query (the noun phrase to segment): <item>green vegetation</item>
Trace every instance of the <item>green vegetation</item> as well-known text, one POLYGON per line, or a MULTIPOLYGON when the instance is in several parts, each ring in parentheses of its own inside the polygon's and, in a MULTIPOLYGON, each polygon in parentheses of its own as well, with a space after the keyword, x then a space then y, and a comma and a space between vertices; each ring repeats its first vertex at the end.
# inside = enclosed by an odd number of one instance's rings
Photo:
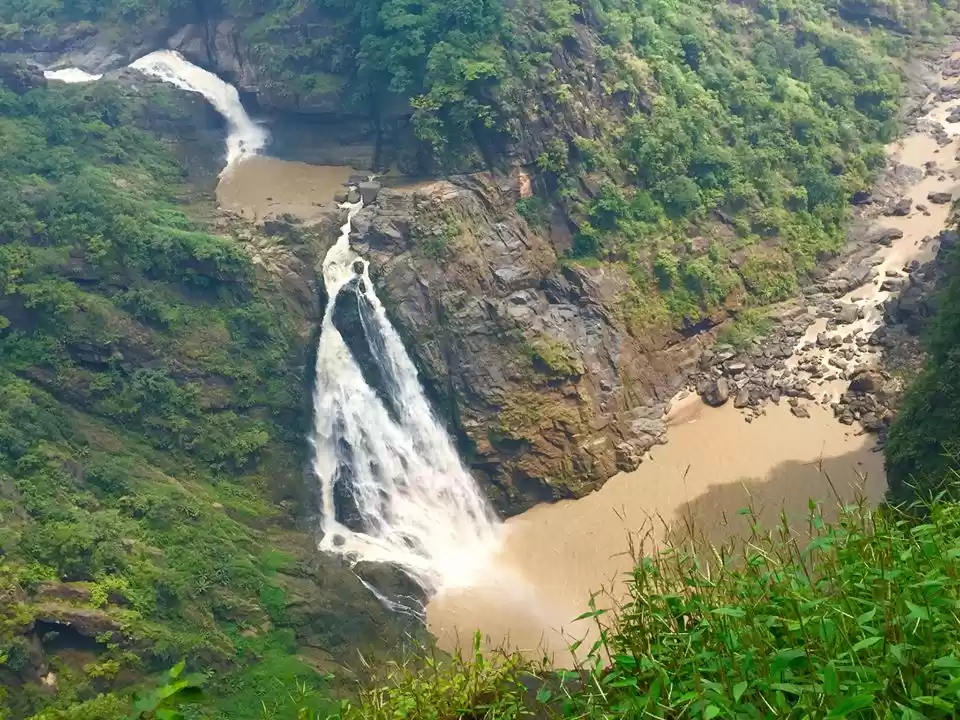
POLYGON ((483 656, 478 638, 470 657, 427 658, 414 666, 393 666, 385 679, 330 715, 305 709, 296 717, 333 720, 560 718, 905 718, 912 720, 955 717, 960 710, 960 624, 954 608, 960 599, 960 505, 938 502, 926 508, 922 519, 887 508, 872 511, 856 505, 843 508, 836 523, 827 523, 814 505, 806 528, 790 528, 785 521, 773 532, 763 532, 755 515, 745 512, 743 538, 715 548, 700 542, 669 547, 652 557, 640 558, 630 579, 628 598, 613 613, 591 608, 579 620, 595 627, 596 641, 586 649, 585 658, 566 671, 510 654, 483 656))
POLYGON ((957 467, 957 459, 960 455, 960 254, 955 249, 948 259, 945 275, 948 279, 939 301, 939 308, 927 331, 927 357, 925 367, 908 389, 891 429, 886 448, 887 468, 891 497, 897 501, 910 501, 917 497, 930 498, 942 493, 953 499, 960 498, 960 475, 952 469, 957 467))
POLYGON ((193 669, 219 668, 208 703, 197 717, 260 717, 260 706, 292 707, 295 689, 324 687, 323 673, 300 652, 304 635, 330 652, 355 648, 378 605, 347 571, 317 559, 309 536, 293 532, 309 407, 302 395, 304 346, 275 289, 257 280, 243 248, 234 240, 209 234, 194 224, 176 204, 183 171, 154 136, 138 129, 133 104, 122 86, 106 83, 15 92, 0 86, 0 198, 0 718, 118 718, 130 710, 125 687, 156 670, 188 657, 193 669), (357 591, 374 608, 367 618, 343 623, 335 610, 313 603, 306 558, 332 582, 327 601, 357 591), (46 668, 58 678, 56 695, 41 689, 36 647, 44 647, 46 668))
POLYGON ((722 329, 718 335, 718 342, 728 344, 739 349, 745 348, 754 340, 761 337, 772 328, 773 323, 763 310, 756 308, 746 308, 737 313, 733 321, 722 329))

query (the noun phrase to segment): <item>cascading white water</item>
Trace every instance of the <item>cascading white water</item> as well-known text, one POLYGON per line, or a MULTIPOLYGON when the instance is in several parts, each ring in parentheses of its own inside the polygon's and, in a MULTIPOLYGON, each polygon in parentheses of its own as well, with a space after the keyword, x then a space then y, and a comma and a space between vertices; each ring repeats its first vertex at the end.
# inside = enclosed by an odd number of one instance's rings
POLYGON ((217 76, 187 61, 180 53, 169 50, 159 50, 142 57, 132 63, 130 67, 159 78, 180 88, 202 94, 228 123, 227 156, 226 168, 241 160, 259 153, 267 145, 268 132, 249 117, 242 104, 237 89, 217 76))
POLYGON ((56 70, 50 70, 44 71, 44 77, 50 80, 55 80, 67 83, 83 83, 96 81, 102 78, 102 74, 92 74, 78 68, 63 68, 56 70))
POLYGON ((501 543, 501 529, 471 475, 464 468, 451 441, 435 417, 419 383, 417 373, 374 290, 367 263, 356 256, 348 245, 352 218, 361 206, 348 204, 349 213, 338 240, 323 260, 323 276, 330 300, 323 320, 316 364, 314 456, 314 469, 321 483, 323 541, 320 549, 340 554, 353 561, 389 562, 403 569, 427 592, 470 586, 481 576, 501 543), (352 279, 360 277, 356 301, 367 304, 369 312, 361 315, 372 352, 382 374, 393 413, 367 383, 358 364, 333 321, 336 297, 352 279), (354 531, 338 520, 336 502, 338 482, 359 515, 363 529, 354 531))

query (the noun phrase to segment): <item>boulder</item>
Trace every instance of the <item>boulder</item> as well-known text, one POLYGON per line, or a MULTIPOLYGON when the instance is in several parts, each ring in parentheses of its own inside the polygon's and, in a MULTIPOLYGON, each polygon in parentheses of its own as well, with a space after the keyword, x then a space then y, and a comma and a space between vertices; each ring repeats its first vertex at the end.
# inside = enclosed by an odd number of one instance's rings
POLYGON ((381 189, 380 183, 370 181, 369 181, 358 184, 358 190, 365 206, 374 202, 378 196, 381 189))
POLYGON ((33 63, 14 59, 0 59, 0 83, 17 94, 23 94, 35 88, 46 87, 47 81, 41 69, 33 63))
POLYGON ((893 241, 903 237, 904 233, 900 228, 878 228, 867 235, 867 241, 873 243, 887 246, 891 245, 893 241))
POLYGON ((887 378, 882 371, 873 369, 865 368, 856 371, 852 374, 850 383, 848 387, 848 391, 854 393, 872 393, 880 391, 883 387, 887 378))
POLYGON ((719 407, 725 404, 729 399, 731 392, 731 384, 726 378, 720 378, 719 379, 706 381, 701 387, 698 387, 698 391, 705 403, 714 407, 719 407))
POLYGON ((891 216, 906 216, 910 213, 912 206, 912 200, 909 198, 902 198, 886 210, 885 214, 891 216))
POLYGON ((734 400, 734 407, 740 409, 750 406, 751 402, 751 396, 750 389, 745 386, 739 390, 734 400))
POLYGON ((951 202, 953 198, 952 193, 948 192, 938 191, 928 193, 927 198, 929 201, 935 204, 947 204, 951 202))
POLYGON ((861 311, 860 307, 854 304, 844 304, 837 316, 838 321, 842 324, 850 324, 855 322, 860 317, 861 311))
POLYGON ((809 410, 805 407, 800 405, 791 405, 790 410, 793 415, 799 418, 810 418, 809 410))

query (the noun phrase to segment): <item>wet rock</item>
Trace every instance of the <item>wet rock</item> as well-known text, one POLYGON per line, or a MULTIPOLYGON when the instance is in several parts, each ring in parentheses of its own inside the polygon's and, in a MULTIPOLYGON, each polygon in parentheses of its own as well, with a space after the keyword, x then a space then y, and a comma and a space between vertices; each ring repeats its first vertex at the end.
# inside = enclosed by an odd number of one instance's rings
POLYGON ((904 236, 904 232, 898 228, 880 228, 868 234, 866 238, 868 242, 881 245, 890 246, 894 240, 900 239, 904 236))
POLYGON ((902 198, 886 210, 885 214, 889 216, 908 216, 912 207, 912 200, 909 198, 902 198))
POLYGON ((46 87, 47 81, 43 74, 42 70, 38 65, 23 60, 0 58, 0 83, 16 94, 23 94, 33 89, 46 87))
POLYGON ((854 372, 851 377, 851 381, 848 387, 848 391, 852 393, 874 393, 880 391, 883 387, 888 377, 882 372, 874 369, 861 369, 854 372))
POLYGON ((886 424, 876 413, 868 412, 862 416, 860 421, 865 430, 872 432, 880 432, 886 428, 886 424))
POLYGON ((354 571, 359 578, 377 590, 381 596, 386 597, 409 611, 418 612, 424 607, 426 600, 426 595, 417 583, 401 569, 388 563, 366 562, 358 562, 354 567, 354 571))
POLYGON ((347 198, 347 202, 352 203, 356 203, 360 201, 362 197, 360 193, 357 188, 350 188, 347 198))
POLYGON ((705 403, 714 407, 719 407, 725 404, 729 399, 731 392, 731 386, 729 381, 725 378, 720 378, 715 380, 709 380, 698 387, 698 392, 705 403))
POLYGON ((348 202, 349 192, 350 191, 345 190, 339 191, 334 194, 334 200, 337 204, 348 202))
POLYGON ((358 190, 365 206, 374 202, 378 196, 381 189, 380 183, 370 181, 369 181, 358 184, 358 190))
POLYGON ((859 306, 852 304, 845 304, 838 314, 837 318, 841 324, 852 324, 861 316, 861 309, 859 306))
POLYGON ((856 191, 851 198, 851 204, 861 206, 870 204, 873 200, 872 194, 867 191, 856 191))
POLYGON ((791 413, 795 416, 799 418, 810 418, 810 414, 809 410, 805 407, 800 405, 792 405, 790 409, 791 413))
POLYGON ((924 163, 924 173, 926 177, 937 175, 939 173, 939 169, 938 164, 936 160, 929 160, 924 163))
POLYGON ((734 407, 740 409, 750 406, 751 402, 751 396, 750 389, 745 386, 739 390, 734 400, 734 407))
POLYGON ((883 281, 880 286, 880 291, 891 292, 896 292, 902 287, 903 283, 902 279, 888 278, 883 281))
POLYGON ((947 204, 951 202, 953 198, 952 193, 948 192, 937 191, 928 193, 927 198, 931 203, 938 204, 947 204))
POLYGON ((960 106, 954 106, 950 111, 949 115, 944 119, 949 123, 960 123, 960 106))

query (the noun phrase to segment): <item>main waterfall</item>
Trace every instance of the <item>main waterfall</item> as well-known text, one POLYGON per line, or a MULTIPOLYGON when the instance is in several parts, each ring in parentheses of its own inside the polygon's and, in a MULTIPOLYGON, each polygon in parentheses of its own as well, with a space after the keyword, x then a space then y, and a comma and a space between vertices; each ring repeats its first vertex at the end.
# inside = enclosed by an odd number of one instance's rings
MULTIPOLYGON (((500 526, 425 398, 415 369, 374 290, 366 263, 348 245, 352 219, 362 206, 358 203, 343 205, 348 214, 337 241, 324 258, 322 270, 329 301, 323 320, 317 355, 314 397, 313 468, 320 484, 322 537, 320 548, 355 562, 383 562, 400 567, 427 592, 468 587, 483 574, 500 544, 500 526), (357 300, 363 338, 382 380, 379 394, 366 381, 360 367, 333 321, 338 295, 349 290, 340 302, 357 300)), ((156 51, 134 62, 131 66, 184 89, 201 93, 229 124, 227 167, 264 149, 268 133, 245 113, 236 88, 171 51, 156 51)))
POLYGON ((464 468, 446 432, 435 417, 419 383, 417 373, 374 290, 367 263, 353 253, 348 243, 352 217, 360 208, 360 203, 348 206, 348 216, 337 242, 328 252, 323 263, 323 276, 330 299, 323 320, 316 364, 314 450, 314 470, 321 483, 323 540, 320 548, 356 560, 391 563, 403 569, 427 592, 472 586, 500 545, 500 528, 471 475, 464 468), (368 384, 333 320, 337 296, 352 283, 366 342, 382 376, 389 406, 368 384), (338 491, 348 497, 360 520, 360 529, 350 529, 339 518, 337 502, 338 491))

